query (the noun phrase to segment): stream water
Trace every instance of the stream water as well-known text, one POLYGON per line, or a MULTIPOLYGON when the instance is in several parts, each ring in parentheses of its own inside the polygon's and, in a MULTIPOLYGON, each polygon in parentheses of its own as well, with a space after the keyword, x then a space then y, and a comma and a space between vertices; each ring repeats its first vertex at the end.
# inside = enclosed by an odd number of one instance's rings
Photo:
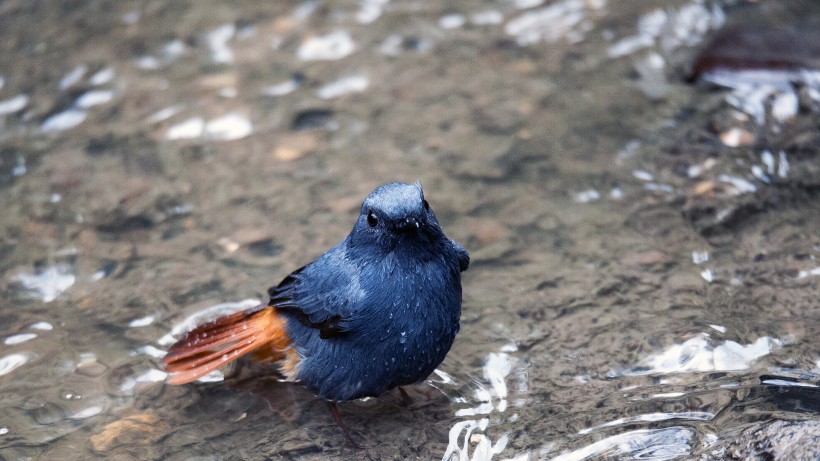
POLYGON ((247 2, 93 2, 6 0, 0 6, 0 459, 427 459, 466 460, 697 459, 753 424, 770 421, 818 421, 820 373, 820 156, 820 77, 807 73, 802 86, 746 85, 724 88, 686 83, 696 54, 716 32, 744 24, 771 26, 820 24, 817 2, 542 0, 435 2, 386 0, 247 2), (473 262, 463 278, 464 300, 461 331, 443 365, 424 383, 407 389, 414 402, 405 407, 398 392, 339 406, 360 451, 347 446, 324 402, 255 364, 241 364, 235 378, 180 386, 166 386, 160 360, 170 342, 198 320, 263 301, 267 289, 347 235, 363 198, 379 183, 419 180, 446 233, 469 249, 473 262))

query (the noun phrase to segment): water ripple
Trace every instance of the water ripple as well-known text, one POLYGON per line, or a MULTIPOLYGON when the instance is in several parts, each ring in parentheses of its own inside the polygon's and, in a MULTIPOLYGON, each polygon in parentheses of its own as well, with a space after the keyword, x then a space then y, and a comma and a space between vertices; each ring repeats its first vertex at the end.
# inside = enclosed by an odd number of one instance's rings
POLYGON ((0 376, 8 374, 17 368, 32 360, 35 356, 33 353, 25 352, 20 353, 13 353, 0 358, 0 376))
POLYGON ((659 461, 670 460, 691 453, 691 446, 695 433, 689 428, 678 426, 659 429, 644 429, 631 431, 611 436, 576 450, 563 453, 553 459, 557 461, 577 461, 610 457, 617 457, 617 459, 634 459, 659 461))

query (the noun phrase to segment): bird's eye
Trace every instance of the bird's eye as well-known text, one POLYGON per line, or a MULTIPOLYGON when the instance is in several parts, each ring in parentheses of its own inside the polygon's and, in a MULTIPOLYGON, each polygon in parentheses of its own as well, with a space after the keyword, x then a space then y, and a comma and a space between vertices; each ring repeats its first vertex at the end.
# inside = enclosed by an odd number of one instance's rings
POLYGON ((370 227, 376 227, 378 224, 378 219, 372 211, 369 211, 367 217, 367 221, 370 227))
POLYGON ((430 207, 429 208, 429 204, 426 199, 423 199, 423 206, 426 211, 429 211, 430 207))

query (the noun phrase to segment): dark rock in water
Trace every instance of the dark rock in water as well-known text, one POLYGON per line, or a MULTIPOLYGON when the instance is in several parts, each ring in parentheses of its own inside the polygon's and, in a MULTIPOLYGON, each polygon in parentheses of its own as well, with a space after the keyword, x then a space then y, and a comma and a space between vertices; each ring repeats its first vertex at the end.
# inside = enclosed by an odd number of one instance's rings
POLYGON ((292 80, 295 84, 300 85, 301 85, 305 82, 307 78, 306 77, 303 73, 299 72, 295 72, 292 76, 292 80))
POLYGON ((274 243, 273 240, 268 238, 269 239, 265 239, 253 242, 248 245, 248 249, 253 253, 259 256, 266 257, 272 257, 278 255, 282 250, 282 246, 274 243))
POLYGON ((317 129, 323 129, 334 130, 337 126, 337 122, 333 119, 334 111, 327 109, 307 109, 296 114, 291 124, 291 130, 295 132, 317 129))
POLYGON ((117 234, 127 233, 133 231, 151 229, 154 225, 154 220, 149 216, 143 214, 128 216, 118 211, 112 213, 105 219, 96 226, 97 230, 104 233, 117 234))
POLYGON ((786 28, 746 27, 736 27, 721 31, 698 55, 692 67, 691 81, 708 80, 709 75, 721 71, 760 70, 783 71, 794 71, 802 69, 820 69, 820 27, 786 28))
POLYGON ((149 175, 176 174, 181 168, 180 152, 178 150, 165 148, 141 132, 130 135, 117 135, 110 133, 97 137, 91 138, 86 145, 86 153, 92 157, 112 156, 120 158, 127 171, 133 175, 149 175))
POLYGON ((86 151, 90 156, 95 157, 103 155, 109 152, 109 147, 113 141, 113 136, 109 133, 101 137, 91 138, 88 142, 86 149, 86 151))
POLYGON ((0 151, 0 185, 8 185, 13 183, 15 178, 22 175, 26 172, 26 164, 25 159, 22 153, 16 149, 12 148, 5 148, 0 151))
POLYGON ((107 277, 111 275, 116 271, 118 265, 117 261, 105 259, 102 263, 95 275, 101 278, 107 277))
POLYGON ((722 442, 720 441, 699 458, 704 461, 709 460, 811 460, 820 459, 820 421, 788 421, 778 420, 762 423, 748 428, 735 437, 722 442))
POLYGON ((187 290, 171 294, 171 299, 175 304, 182 305, 189 305, 206 299, 220 296, 223 291, 223 285, 222 280, 214 279, 200 281, 202 283, 193 284, 187 287, 187 290))

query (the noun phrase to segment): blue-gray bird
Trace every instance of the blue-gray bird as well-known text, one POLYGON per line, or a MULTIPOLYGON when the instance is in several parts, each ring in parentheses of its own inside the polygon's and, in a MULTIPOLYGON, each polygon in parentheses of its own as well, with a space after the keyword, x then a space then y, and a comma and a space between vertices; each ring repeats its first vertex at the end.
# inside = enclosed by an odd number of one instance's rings
MULTIPOLYGON (((349 235, 319 258, 290 274, 279 284, 269 289, 270 300, 268 304, 226 316, 197 327, 171 347, 164 360, 172 384, 189 383, 249 352, 256 359, 274 362, 287 380, 298 381, 324 399, 335 402, 379 395, 390 389, 423 381, 444 359, 458 333, 462 299, 461 272, 468 268, 469 256, 466 250, 445 235, 424 195, 420 184, 389 183, 376 188, 363 202, 359 216, 349 235)), ((337 409, 331 406, 339 422, 337 409)))

